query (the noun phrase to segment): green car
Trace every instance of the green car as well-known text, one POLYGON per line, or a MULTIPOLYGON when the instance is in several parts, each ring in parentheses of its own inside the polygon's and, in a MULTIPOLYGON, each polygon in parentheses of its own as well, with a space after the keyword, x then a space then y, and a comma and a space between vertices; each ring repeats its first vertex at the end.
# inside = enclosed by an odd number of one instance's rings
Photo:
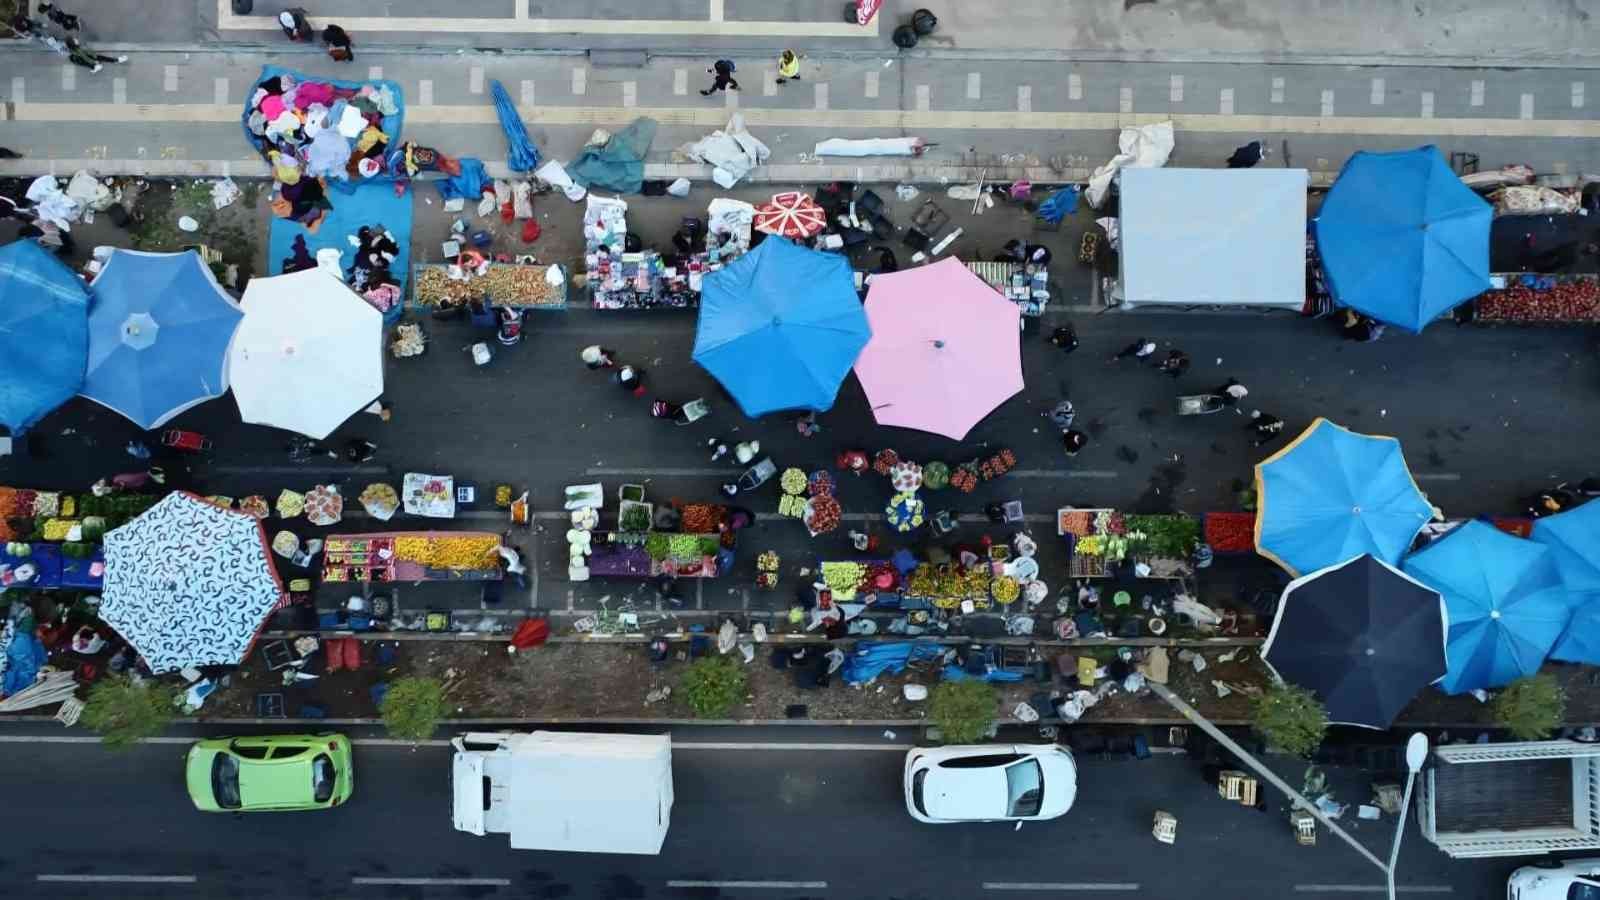
POLYGON ((214 812, 288 811, 328 808, 344 803, 353 793, 353 761, 350 741, 345 735, 344 734, 284 735, 208 739, 193 744, 186 757, 186 784, 191 800, 200 811, 214 812))

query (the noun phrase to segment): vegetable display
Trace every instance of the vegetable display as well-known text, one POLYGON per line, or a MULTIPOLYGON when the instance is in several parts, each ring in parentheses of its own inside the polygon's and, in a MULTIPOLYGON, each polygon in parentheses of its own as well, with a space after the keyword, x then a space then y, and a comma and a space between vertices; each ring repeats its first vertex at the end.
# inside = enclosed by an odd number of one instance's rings
POLYGON ((500 539, 493 535, 480 535, 464 537, 425 537, 410 535, 396 538, 394 551, 397 558, 433 568, 468 570, 496 569, 498 563, 497 547, 500 539))
POLYGON ((419 266, 414 292, 417 302, 432 305, 444 302, 458 303, 487 297, 496 305, 535 306, 560 306, 564 304, 564 279, 552 285, 546 277, 548 266, 496 263, 491 265, 487 273, 464 281, 451 279, 445 266, 419 266))
POLYGON ((923 470, 923 486, 930 490, 939 490, 948 486, 950 482, 950 468, 945 462, 934 461, 927 464, 923 470))
POLYGON ((305 495, 290 490, 284 489, 277 498, 276 509, 279 518, 287 519, 297 517, 305 511, 305 495))
POLYGON ((1204 532, 1206 543, 1216 552, 1229 553, 1248 552, 1254 549, 1254 525, 1256 516, 1252 513, 1227 512, 1209 514, 1205 517, 1204 532))
POLYGON ((801 468, 791 467, 785 469, 780 476, 779 485, 785 495, 800 495, 807 489, 808 481, 806 473, 801 468))
POLYGON ((1546 322, 1600 322, 1600 277, 1592 275, 1551 276, 1531 275, 1510 275, 1508 287, 1483 293, 1477 300, 1477 317, 1484 321, 1546 322))
POLYGON ((867 566, 852 562, 825 562, 820 566, 822 579, 837 601, 847 602, 853 599, 867 572, 867 566))
POLYGON ((839 501, 833 497, 824 495, 812 498, 807 505, 804 519, 811 533, 817 535, 835 530, 840 524, 843 511, 839 501))

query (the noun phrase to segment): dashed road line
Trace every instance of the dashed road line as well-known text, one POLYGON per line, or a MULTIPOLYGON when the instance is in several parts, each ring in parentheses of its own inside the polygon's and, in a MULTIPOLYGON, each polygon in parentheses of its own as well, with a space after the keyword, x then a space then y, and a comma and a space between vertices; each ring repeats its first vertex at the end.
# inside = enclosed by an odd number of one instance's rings
POLYGON ((1285 99, 1286 79, 1282 77, 1273 77, 1271 84, 1270 102, 1274 104, 1282 104, 1285 99))
POLYGON ((628 80, 621 83, 621 101, 623 107, 631 109, 637 107, 637 81, 633 80, 628 80))
POLYGON ((368 80, 373 81, 383 80, 383 66, 368 66, 368 80))
POLYGON ((1032 89, 1031 85, 1020 85, 1017 89, 1017 96, 1016 105, 1018 113, 1030 113, 1032 110, 1032 89))
POLYGON ((1335 92, 1330 89, 1325 89, 1321 91, 1321 98, 1320 113, 1323 118, 1334 117, 1334 108, 1335 92))
POLYGON ((36 882, 51 883, 115 883, 138 884, 193 884, 198 882, 197 876, 191 875, 120 875, 70 874, 40 874, 35 876, 36 882))
POLYGON ((163 68, 163 90, 166 92, 174 92, 178 90, 179 78, 179 67, 175 65, 165 65, 163 68))
POLYGON ((1485 99, 1485 81, 1480 79, 1471 80, 1470 87, 1470 94, 1469 101, 1471 106, 1476 107, 1480 107, 1484 105, 1485 99))
MULTIPOLYGON (((677 96, 683 96, 687 94, 688 80, 688 74, 687 69, 683 68, 674 68, 673 85, 673 94, 677 96)), ((530 101, 527 105, 531 105, 530 101)))
POLYGON ((830 99, 829 83, 818 83, 814 85, 814 109, 821 111, 829 109, 830 99))
POLYGON ((731 889, 826 890, 829 882, 823 881, 732 881, 670 880, 666 882, 668 888, 731 889))
POLYGON ((1452 482, 1459 481, 1463 478, 1459 473, 1414 473, 1414 478, 1419 481, 1448 481, 1452 482))
MULTIPOLYGON (((1382 894, 1387 893, 1387 887, 1382 885, 1325 884, 1301 884, 1293 886, 1296 893, 1373 893, 1382 894)), ((1448 894, 1454 892, 1454 887, 1446 885, 1423 885, 1421 886, 1395 886, 1396 893, 1448 894)))
POLYGON ((76 66, 70 64, 64 64, 61 68, 61 82, 62 90, 67 91, 74 91, 76 88, 76 66))
POLYGON ((480 66, 473 66, 469 68, 469 91, 471 94, 478 95, 482 94, 484 90, 484 69, 480 66))
POLYGON ((1384 104, 1385 100, 1385 78, 1375 77, 1371 79, 1370 100, 1371 105, 1380 106, 1384 104))
POLYGON ((879 97, 880 81, 880 73, 875 71, 868 71, 864 77, 864 86, 863 93, 866 98, 875 99, 879 97))
POLYGON ((580 66, 572 68, 571 77, 571 92, 575 95, 582 95, 586 93, 587 81, 587 69, 580 66))
POLYGON ((1534 94, 1530 93, 1524 93, 1520 95, 1519 118, 1523 120, 1532 120, 1534 117, 1534 109, 1535 105, 1534 94))
POLYGON ((1141 886, 1137 883, 1047 882, 982 882, 983 889, 994 891, 1037 891, 1041 892, 1060 891, 1090 891, 1118 892, 1137 891, 1141 886))
POLYGON ((1180 75, 1171 75, 1169 78, 1169 101, 1172 103, 1182 103, 1184 95, 1184 76, 1180 75))
POLYGON ((966 80, 966 98, 969 100, 981 100, 981 73, 975 72, 967 73, 966 80))
POLYGON ((509 887, 512 883, 510 878, 417 878, 395 877, 352 877, 351 884, 358 886, 451 886, 474 887, 509 887))
POLYGON ((1069 99, 1075 101, 1083 100, 1083 85, 1081 76, 1075 73, 1071 73, 1068 79, 1068 91, 1069 99))
POLYGON ((519 101, 522 106, 527 107, 531 107, 535 105, 535 82, 532 80, 520 80, 520 96, 519 101))
POLYGON ((1234 114, 1235 106, 1235 98, 1234 89, 1230 88, 1225 88, 1220 91, 1219 102, 1219 114, 1225 116, 1230 116, 1234 114))
POLYGON ((432 106, 434 101, 433 82, 431 79, 421 79, 418 83, 418 104, 424 106, 432 106))
POLYGON ((915 93, 916 111, 925 113, 930 111, 931 107, 931 86, 926 84, 920 84, 916 86, 915 93))

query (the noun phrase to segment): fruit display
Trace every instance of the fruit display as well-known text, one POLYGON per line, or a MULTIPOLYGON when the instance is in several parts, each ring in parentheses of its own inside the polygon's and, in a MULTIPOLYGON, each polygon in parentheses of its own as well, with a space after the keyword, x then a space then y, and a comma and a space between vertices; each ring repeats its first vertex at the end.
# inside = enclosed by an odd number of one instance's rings
POLYGON ((496 568, 498 564, 497 547, 500 541, 494 534, 481 534, 466 536, 434 536, 408 535, 397 537, 394 542, 394 551, 397 559, 437 569, 479 570, 496 568))
POLYGON ((284 488, 276 500, 276 510, 279 518, 288 519, 301 515, 305 508, 305 495, 284 488))
POLYGON ((259 520, 264 520, 272 514, 271 506, 264 496, 256 495, 251 495, 243 498, 239 501, 239 510, 259 520))
POLYGON ((1210 513, 1205 516, 1204 531, 1205 541, 1214 552, 1225 553, 1248 552, 1254 550, 1254 525, 1256 517, 1254 513, 1234 512, 1210 513))
POLYGON ((922 485, 924 481, 923 467, 913 462, 902 460, 891 467, 888 477, 894 490, 898 493, 909 493, 917 491, 922 485))
POLYGON ((1066 535, 1086 536, 1093 533, 1094 521, 1096 510, 1070 509, 1058 509, 1057 528, 1059 535, 1066 535))
POLYGON ((963 464, 955 469, 950 476, 949 484, 963 493, 972 493, 978 484, 979 472, 976 466, 969 464, 963 464))
POLYGON ((779 485, 785 495, 799 495, 806 491, 809 479, 803 469, 791 467, 786 469, 780 474, 779 485))
POLYGON ((993 598, 997 604, 1008 605, 1014 602, 1020 597, 1021 591, 1020 583, 1014 578, 1007 576, 1003 576, 993 580, 991 587, 993 598))
POLYGON ((897 452, 891 449, 886 449, 878 452, 873 458, 873 468, 879 475, 888 476, 893 467, 900 461, 897 452))
POLYGON ((710 504, 686 504, 680 508, 680 521, 679 526, 683 532, 697 534, 706 534, 718 532, 726 516, 726 507, 710 504))
POLYGON ((391 486, 385 483, 372 483, 365 488, 357 498, 365 510, 376 519, 386 521, 392 517, 399 507, 400 501, 397 491, 391 486))
POLYGON ((1600 276, 1586 275, 1507 275, 1507 288, 1487 291, 1477 299, 1477 318, 1482 321, 1497 322, 1600 322, 1600 276))
POLYGON ((804 516, 807 504, 802 496, 795 494, 783 494, 780 498, 777 511, 780 516, 792 518, 800 518, 804 516))
POLYGON ((813 536, 835 530, 840 524, 843 510, 838 500, 830 496, 813 497, 806 505, 806 512, 803 518, 809 530, 813 536))
POLYGON ((867 572, 867 567, 863 564, 851 562, 823 562, 820 567, 822 579, 837 601, 848 602, 854 598, 867 572))
POLYGON ((808 485, 810 493, 814 496, 833 495, 837 487, 834 478, 828 471, 819 469, 810 475, 808 485))
POLYGON ((343 509, 343 499, 335 488, 318 484, 305 496, 304 509, 307 518, 313 525, 326 526, 335 524, 341 520, 343 509))
POLYGON ((558 279, 554 285, 547 278, 548 266, 493 263, 486 274, 463 281, 450 279, 446 266, 419 266, 414 291, 416 301, 423 304, 462 303, 487 297, 496 306, 530 306, 559 307, 565 305, 565 279, 558 279))

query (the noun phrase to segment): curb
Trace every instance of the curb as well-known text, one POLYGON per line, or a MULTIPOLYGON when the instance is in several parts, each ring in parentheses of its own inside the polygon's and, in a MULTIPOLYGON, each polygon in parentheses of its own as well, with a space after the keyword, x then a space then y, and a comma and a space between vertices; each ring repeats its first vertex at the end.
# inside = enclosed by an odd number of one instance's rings
MULTIPOLYGON (((880 642, 932 643, 955 646, 974 644, 1055 648, 1082 648, 1159 647, 1189 649, 1254 648, 1266 643, 1264 638, 1246 637, 1229 637, 1205 639, 1129 638, 1079 638, 1064 640, 1009 636, 990 637, 933 635, 913 637, 882 633, 874 635, 851 635, 831 641, 819 634, 770 633, 765 644, 853 644, 861 641, 880 642)), ((507 643, 510 633, 458 632, 366 632, 319 630, 262 631, 258 640, 290 640, 307 635, 338 639, 353 638, 365 642, 404 641, 474 642, 507 643)), ((644 644, 659 638, 676 643, 686 642, 696 635, 681 630, 654 635, 637 632, 618 635, 551 635, 545 644, 602 645, 644 644)), ((675 614, 680 616, 701 615, 716 620, 723 618, 750 618, 748 614, 709 610, 675 614)), ((714 637, 714 632, 706 632, 697 636, 714 637)))

